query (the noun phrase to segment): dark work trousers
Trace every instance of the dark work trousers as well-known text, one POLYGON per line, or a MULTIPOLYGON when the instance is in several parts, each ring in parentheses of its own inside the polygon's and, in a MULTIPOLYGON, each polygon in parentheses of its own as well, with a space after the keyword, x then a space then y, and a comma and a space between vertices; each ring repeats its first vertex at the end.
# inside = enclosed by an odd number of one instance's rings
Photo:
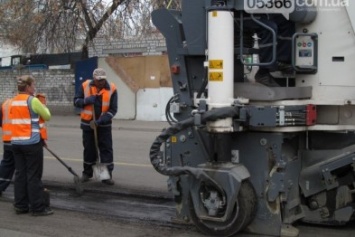
POLYGON ((39 143, 30 145, 12 145, 16 168, 15 173, 15 207, 26 210, 30 209, 35 212, 39 212, 44 210, 45 206, 43 191, 43 185, 41 180, 43 171, 43 145, 40 141, 39 143))
POLYGON ((12 179, 15 169, 15 163, 13 155, 11 143, 9 142, 4 142, 3 145, 3 158, 0 164, 0 192, 2 192, 6 190, 6 189, 9 185, 12 179))
MULTIPOLYGON (((270 14, 266 16, 262 16, 260 20, 267 25, 273 29, 276 33, 276 39, 277 43, 276 50, 276 60, 286 63, 291 63, 292 49, 292 37, 295 32, 295 23, 287 20, 282 15, 278 14, 270 14)), ((272 58, 272 35, 270 31, 264 28, 259 27, 257 31, 258 38, 260 38, 259 43, 259 58, 261 63, 271 62, 272 58)), ((276 62, 272 65, 268 66, 263 66, 261 67, 266 68, 272 71, 276 70, 276 62)))
MULTIPOLYGON (((111 175, 114 168, 113 160, 112 137, 112 126, 106 127, 98 127, 97 130, 98 140, 99 152, 99 156, 102 164, 106 164, 109 171, 111 175)), ((84 170, 83 173, 91 177, 93 176, 93 172, 92 165, 96 164, 97 157, 96 156, 96 148, 94 134, 94 129, 83 129, 83 133, 82 135, 84 151, 83 152, 84 158, 84 162, 83 166, 84 170)))

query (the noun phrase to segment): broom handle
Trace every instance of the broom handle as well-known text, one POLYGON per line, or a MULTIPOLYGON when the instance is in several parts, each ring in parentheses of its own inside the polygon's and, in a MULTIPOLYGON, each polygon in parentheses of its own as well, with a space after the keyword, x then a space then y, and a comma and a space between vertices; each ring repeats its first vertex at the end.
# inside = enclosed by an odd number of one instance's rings
POLYGON ((73 174, 74 176, 78 177, 78 176, 73 169, 69 166, 56 154, 51 150, 47 147, 49 146, 44 146, 46 150, 52 154, 61 164, 67 168, 69 172, 73 174))

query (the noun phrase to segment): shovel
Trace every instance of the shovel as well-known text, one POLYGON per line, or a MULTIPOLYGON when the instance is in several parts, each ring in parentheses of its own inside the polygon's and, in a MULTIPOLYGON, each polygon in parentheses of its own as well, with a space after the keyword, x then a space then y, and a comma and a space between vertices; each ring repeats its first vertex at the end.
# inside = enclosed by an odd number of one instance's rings
POLYGON ((79 177, 74 171, 71 167, 70 167, 58 156, 51 150, 45 145, 46 150, 54 156, 61 164, 67 168, 70 173, 74 175, 74 182, 77 194, 80 195, 82 195, 84 190, 83 189, 82 184, 79 177))
POLYGON ((95 123, 93 122, 96 121, 94 106, 93 104, 93 121, 91 121, 91 127, 94 131, 95 147, 96 152, 96 156, 97 160, 96 159, 96 164, 92 166, 94 175, 95 178, 102 181, 103 180, 111 179, 111 177, 107 167, 105 164, 101 164, 100 162, 99 149, 98 141, 97 128, 95 123))

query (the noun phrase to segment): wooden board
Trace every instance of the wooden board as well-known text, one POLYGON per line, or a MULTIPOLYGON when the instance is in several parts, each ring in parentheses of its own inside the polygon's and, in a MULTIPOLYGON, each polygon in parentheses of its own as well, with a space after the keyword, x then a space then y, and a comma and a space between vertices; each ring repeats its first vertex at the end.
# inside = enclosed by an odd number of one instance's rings
POLYGON ((172 85, 168 60, 167 55, 161 55, 157 56, 146 56, 124 57, 120 57, 110 56, 106 58, 106 61, 110 66, 123 81, 135 92, 139 89, 146 88, 172 87, 172 85))

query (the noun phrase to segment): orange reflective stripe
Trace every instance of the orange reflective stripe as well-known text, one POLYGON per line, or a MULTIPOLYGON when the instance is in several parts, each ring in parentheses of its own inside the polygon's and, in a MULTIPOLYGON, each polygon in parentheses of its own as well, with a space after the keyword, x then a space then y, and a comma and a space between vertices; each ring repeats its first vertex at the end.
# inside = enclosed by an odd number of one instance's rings
POLYGON ((3 141, 7 142, 11 141, 11 136, 12 134, 11 129, 10 110, 12 99, 8 99, 3 103, 2 108, 2 137, 3 141))

